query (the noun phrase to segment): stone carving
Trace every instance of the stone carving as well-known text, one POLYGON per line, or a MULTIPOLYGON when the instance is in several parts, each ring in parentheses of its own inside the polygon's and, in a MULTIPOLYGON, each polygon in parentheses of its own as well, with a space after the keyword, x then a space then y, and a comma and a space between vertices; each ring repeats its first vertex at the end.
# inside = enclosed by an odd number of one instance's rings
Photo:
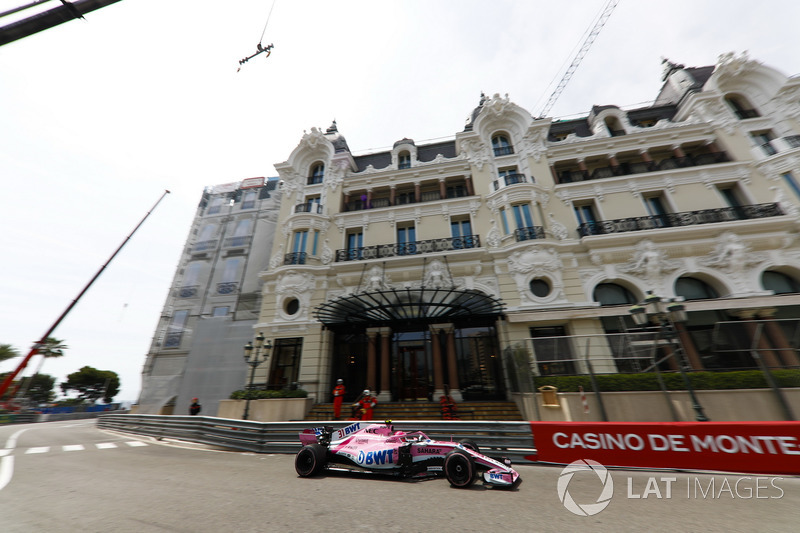
POLYGON ((778 205, 784 213, 794 218, 798 218, 800 215, 800 211, 797 206, 788 200, 784 194, 782 188, 775 186, 769 188, 775 193, 773 202, 778 204, 778 205))
POLYGON ((342 184, 349 170, 349 164, 345 161, 341 160, 331 165, 331 166, 326 173, 324 181, 327 187, 334 191, 342 184))
POLYGON ((493 218, 491 221, 491 228, 487 235, 486 240, 487 245, 491 248, 497 248, 500 244, 501 240, 501 236, 499 230, 498 230, 496 221, 493 218))
POLYGON ((307 133, 304 129, 304 134, 301 140, 301 145, 313 150, 315 148, 322 143, 327 142, 323 132, 319 129, 315 127, 312 127, 310 133, 307 133))
POLYGON ((534 270, 541 270, 553 272, 561 269, 562 263, 557 253, 554 248, 550 248, 546 249, 541 246, 534 245, 523 251, 517 251, 511 254, 508 259, 509 268, 509 272, 514 273, 528 273, 534 270))
POLYGON ((477 166, 478 170, 482 170, 483 166, 489 162, 490 158, 488 150, 485 144, 479 140, 475 139, 466 139, 461 141, 461 149, 469 162, 477 166))
POLYGON ((329 245, 329 239, 325 239, 323 245, 322 251, 320 259, 322 264, 326 265, 330 264, 333 258, 333 252, 329 245))
POLYGON ((537 163, 540 162, 542 155, 546 152, 547 128, 540 128, 533 130, 529 130, 522 139, 522 151, 527 155, 534 158, 537 163))
POLYGON ((550 221, 549 225, 550 227, 550 233, 559 240, 565 240, 568 236, 568 231, 565 225, 556 220, 553 213, 548 213, 548 217, 550 221))
POLYGON ((706 257, 697 259, 699 264, 717 268, 729 274, 736 284, 739 291, 746 291, 746 280, 745 273, 748 268, 765 260, 764 254, 750 252, 750 247, 737 235, 731 232, 725 232, 721 236, 713 252, 706 257))
POLYGON ((315 285, 315 277, 309 273, 301 273, 293 269, 282 274, 278 277, 276 285, 276 294, 280 295, 290 292, 297 294, 305 293, 313 289, 315 285))
POLYGON ((506 108, 509 104, 510 100, 506 92, 505 97, 501 97, 499 93, 495 93, 491 99, 484 103, 482 112, 485 111, 493 115, 497 116, 502 115, 506 108))
POLYGON ((388 276, 386 276, 380 266, 375 265, 368 269, 364 291, 377 291, 390 289, 388 282, 388 276))
POLYGON ((617 270, 626 273, 632 273, 646 280, 649 285, 655 289, 663 290, 662 283, 664 274, 678 269, 681 265, 679 261, 669 260, 667 254, 662 250, 657 249, 654 243, 648 239, 644 239, 636 245, 635 251, 632 259, 626 263, 617 266, 617 270))
POLYGON ((447 269, 443 263, 438 260, 433 260, 428 266, 423 282, 423 286, 427 288, 441 289, 450 285, 447 279, 447 269))
POLYGON ((278 248, 278 250, 271 260, 269 264, 270 268, 274 269, 283 263, 283 243, 281 243, 278 248))

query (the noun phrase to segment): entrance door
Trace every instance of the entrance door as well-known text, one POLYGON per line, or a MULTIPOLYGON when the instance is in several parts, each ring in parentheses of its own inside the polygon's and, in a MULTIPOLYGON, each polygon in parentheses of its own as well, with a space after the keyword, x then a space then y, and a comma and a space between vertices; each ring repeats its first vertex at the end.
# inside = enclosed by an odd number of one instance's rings
POLYGON ((398 347, 400 371, 398 377, 399 400, 423 400, 427 401, 429 398, 429 377, 426 353, 423 346, 398 347))

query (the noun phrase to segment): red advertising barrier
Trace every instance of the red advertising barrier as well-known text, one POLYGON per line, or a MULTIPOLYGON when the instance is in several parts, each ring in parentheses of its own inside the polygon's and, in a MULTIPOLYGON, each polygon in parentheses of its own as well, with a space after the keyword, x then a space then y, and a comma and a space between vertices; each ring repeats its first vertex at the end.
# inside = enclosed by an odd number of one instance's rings
POLYGON ((676 423, 634 422, 630 423, 530 422, 538 455, 528 457, 534 461, 568 464, 579 459, 591 459, 607 466, 702 470, 766 474, 800 474, 800 422, 686 422, 676 423))

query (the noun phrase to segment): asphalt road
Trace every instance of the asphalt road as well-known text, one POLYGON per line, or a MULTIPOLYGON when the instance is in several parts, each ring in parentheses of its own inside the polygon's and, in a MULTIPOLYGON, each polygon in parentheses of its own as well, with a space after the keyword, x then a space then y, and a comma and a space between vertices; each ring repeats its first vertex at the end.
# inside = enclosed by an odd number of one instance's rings
MULTIPOLYGON (((0 533, 33 532, 309 532, 414 532, 655 531, 796 532, 800 527, 800 477, 783 478, 729 475, 715 476, 688 473, 615 470, 610 473, 614 484, 607 506, 592 516, 579 516, 569 511, 559 498, 558 487, 562 467, 517 465, 524 482, 516 492, 484 488, 479 484, 468 490, 452 489, 444 479, 413 482, 341 473, 310 479, 297 478, 291 456, 230 452, 97 430, 93 421, 0 426, 0 533)), ((600 478, 591 471, 580 471, 563 484, 577 511, 596 503, 604 488, 600 478)))

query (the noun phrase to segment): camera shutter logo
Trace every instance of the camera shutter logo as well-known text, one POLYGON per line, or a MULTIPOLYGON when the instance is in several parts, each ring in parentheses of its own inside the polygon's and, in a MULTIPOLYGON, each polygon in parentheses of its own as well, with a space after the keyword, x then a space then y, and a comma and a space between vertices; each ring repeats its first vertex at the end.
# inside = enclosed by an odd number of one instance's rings
POLYGON ((592 516, 598 514, 607 507, 610 502, 613 495, 613 481, 610 474, 604 466, 597 462, 589 459, 583 459, 572 462, 563 469, 560 475, 557 486, 558 495, 560 500, 567 510, 579 516, 592 516), (576 471, 584 471, 588 469, 591 470, 597 475, 601 482, 603 487, 601 492, 595 503, 580 504, 575 501, 569 493, 568 486, 576 471))

